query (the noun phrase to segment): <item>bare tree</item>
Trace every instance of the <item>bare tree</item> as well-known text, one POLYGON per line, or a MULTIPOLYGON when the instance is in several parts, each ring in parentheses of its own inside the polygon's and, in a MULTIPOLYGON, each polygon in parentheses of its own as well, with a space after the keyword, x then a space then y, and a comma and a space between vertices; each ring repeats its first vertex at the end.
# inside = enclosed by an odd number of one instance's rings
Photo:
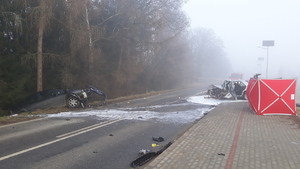
POLYGON ((43 41, 44 31, 49 21, 49 19, 52 14, 51 12, 52 8, 52 0, 46 0, 48 1, 43 0, 39 0, 39 4, 38 21, 37 27, 38 29, 38 34, 37 53, 37 91, 42 91, 43 89, 43 70, 43 41))
POLYGON ((89 4, 89 0, 85 0, 85 17, 87 28, 87 32, 89 40, 88 42, 89 46, 88 55, 88 68, 89 72, 91 72, 93 68, 94 60, 93 45, 92 32, 90 23, 89 18, 90 20, 89 15, 89 9, 88 11, 89 4))

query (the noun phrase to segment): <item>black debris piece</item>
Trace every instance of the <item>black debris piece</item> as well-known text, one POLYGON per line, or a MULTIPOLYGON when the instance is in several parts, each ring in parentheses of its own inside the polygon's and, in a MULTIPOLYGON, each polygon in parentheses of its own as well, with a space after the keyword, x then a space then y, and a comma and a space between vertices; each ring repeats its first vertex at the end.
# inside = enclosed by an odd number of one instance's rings
POLYGON ((218 153, 218 155, 222 156, 226 156, 225 155, 224 153, 218 153))
POLYGON ((155 152, 150 152, 146 154, 133 161, 131 164, 131 167, 135 168, 136 167, 141 166, 146 163, 152 159, 156 156, 159 155, 155 152))
POLYGON ((164 138, 160 137, 157 138, 153 137, 152 138, 153 140, 159 142, 165 141, 164 140, 164 138))
POLYGON ((164 146, 161 150, 157 151, 157 154, 160 154, 168 148, 172 143, 173 142, 170 142, 164 146))
POLYGON ((150 152, 138 158, 132 162, 130 166, 134 168, 139 167, 137 166, 141 166, 151 160, 155 157, 157 156, 167 149, 172 143, 170 142, 166 145, 160 150, 156 152, 150 152))

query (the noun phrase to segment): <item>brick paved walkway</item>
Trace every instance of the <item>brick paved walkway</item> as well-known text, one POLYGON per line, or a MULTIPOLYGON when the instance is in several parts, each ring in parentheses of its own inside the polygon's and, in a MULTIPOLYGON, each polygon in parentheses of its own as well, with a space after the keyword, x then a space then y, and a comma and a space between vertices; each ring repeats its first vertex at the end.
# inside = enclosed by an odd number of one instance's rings
POLYGON ((300 118, 295 116, 258 116, 251 110, 246 102, 239 102, 237 103, 226 103, 218 106, 199 121, 165 151, 155 159, 140 168, 149 169, 226 169, 300 169, 300 127, 294 122, 293 118, 300 118))

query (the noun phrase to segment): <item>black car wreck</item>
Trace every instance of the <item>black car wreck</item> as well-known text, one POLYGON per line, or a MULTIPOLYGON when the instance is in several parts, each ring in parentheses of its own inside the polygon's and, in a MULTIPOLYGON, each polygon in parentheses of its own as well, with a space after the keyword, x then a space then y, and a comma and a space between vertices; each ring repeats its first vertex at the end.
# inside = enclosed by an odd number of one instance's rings
POLYGON ((83 108, 88 106, 88 101, 92 98, 93 94, 94 93, 100 96, 100 104, 98 105, 105 105, 106 100, 107 98, 105 94, 100 90, 95 87, 92 86, 88 86, 87 88, 75 90, 68 91, 63 89, 53 89, 41 91, 34 94, 24 99, 14 108, 12 110, 13 113, 31 112, 36 110, 39 109, 46 109, 56 107, 61 107, 65 105, 70 108, 77 108, 81 107, 83 108))
POLYGON ((104 92, 98 89, 97 88, 90 85, 87 88, 79 90, 73 90, 68 92, 66 96, 66 103, 69 108, 76 108, 81 107, 83 108, 88 106, 88 101, 91 97, 92 98, 93 93, 98 95, 101 97, 99 106, 100 105, 105 105, 106 100, 107 98, 104 92))
POLYGON ((13 109, 13 113, 31 112, 32 111, 39 109, 45 109, 53 107, 59 107, 65 105, 65 97, 67 93, 67 91, 63 89, 49 89, 51 90, 46 90, 38 92, 29 96, 24 99, 13 109))
POLYGON ((218 99, 234 99, 232 100, 241 99, 247 99, 246 93, 246 89, 248 84, 249 83, 243 80, 226 80, 220 85, 210 85, 208 88, 207 93, 210 97, 218 99))

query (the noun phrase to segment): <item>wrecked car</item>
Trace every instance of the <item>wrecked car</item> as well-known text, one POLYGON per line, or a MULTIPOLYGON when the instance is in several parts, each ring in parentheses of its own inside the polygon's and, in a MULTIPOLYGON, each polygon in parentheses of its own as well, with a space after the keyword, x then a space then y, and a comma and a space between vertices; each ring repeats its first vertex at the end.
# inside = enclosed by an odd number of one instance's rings
POLYGON ((210 97, 218 99, 230 99, 234 100, 239 99, 247 99, 246 93, 246 89, 248 84, 249 83, 243 80, 226 80, 220 85, 210 85, 208 88, 207 93, 210 97))
POLYGON ((90 85, 87 88, 79 90, 74 90, 68 91, 68 92, 65 98, 66 98, 66 103, 69 108, 76 108, 81 107, 83 108, 88 106, 88 101, 92 98, 93 94, 93 93, 98 95, 101 97, 100 101, 100 105, 105 105, 106 100, 107 98, 106 94, 102 91, 90 85))
POLYGON ((65 96, 67 93, 67 91, 63 89, 51 89, 49 90, 45 90, 38 92, 35 93, 29 96, 24 99, 19 103, 17 105, 12 111, 15 113, 30 112, 39 109, 45 109, 53 107, 59 107, 64 105, 65 103, 65 96))
POLYGON ((24 99, 20 103, 19 102, 15 108, 12 108, 12 112, 15 113, 30 112, 34 111, 38 109, 45 109, 57 107, 61 107, 65 105, 70 108, 76 108, 81 107, 83 108, 88 106, 88 101, 92 99, 93 94, 91 93, 94 93, 100 96, 100 105, 105 105, 106 100, 106 96, 103 92, 98 89, 94 87, 89 85, 88 87, 84 89, 72 90, 68 91, 63 89, 55 89, 45 90, 38 92, 35 93, 24 99))

